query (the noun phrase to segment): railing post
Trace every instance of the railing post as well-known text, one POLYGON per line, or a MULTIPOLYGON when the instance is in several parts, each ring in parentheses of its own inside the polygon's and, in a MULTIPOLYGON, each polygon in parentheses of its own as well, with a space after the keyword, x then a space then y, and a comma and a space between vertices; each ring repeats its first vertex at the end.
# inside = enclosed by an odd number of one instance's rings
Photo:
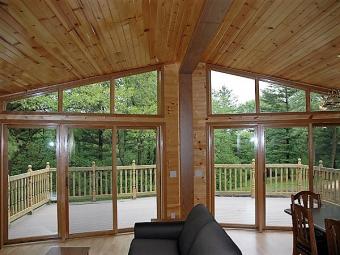
POLYGON ((92 201, 94 201, 95 203, 96 199, 96 168, 95 161, 92 161, 92 201))
POLYGON ((136 184, 136 169, 135 160, 133 160, 132 163, 132 178, 133 176, 132 182, 132 186, 133 190, 132 191, 133 199, 136 199, 137 195, 136 184))
POLYGON ((321 190, 319 191, 322 196, 325 196, 324 191, 324 180, 325 178, 323 170, 322 172, 323 165, 323 161, 321 160, 319 160, 319 178, 320 176, 319 180, 321 188, 321 190))
POLYGON ((51 199, 51 194, 52 190, 51 187, 52 183, 51 179, 50 164, 49 162, 46 162, 46 168, 45 168, 47 171, 47 182, 46 186, 47 190, 46 191, 47 195, 46 199, 48 199, 48 203, 50 203, 51 199))
POLYGON ((251 197, 254 198, 255 196, 255 166, 256 164, 255 159, 252 159, 251 175, 251 197))
POLYGON ((302 169, 301 158, 298 158, 297 176, 297 182, 298 180, 297 186, 298 184, 298 190, 296 191, 301 191, 302 189, 302 169))
POLYGON ((9 190, 8 199, 8 221, 10 224, 11 220, 10 220, 11 218, 11 188, 10 181, 10 177, 8 174, 8 192, 9 190))
POLYGON ((33 212, 33 188, 34 184, 32 179, 32 165, 28 165, 28 171, 27 169, 28 177, 28 202, 29 214, 32 214, 33 212))

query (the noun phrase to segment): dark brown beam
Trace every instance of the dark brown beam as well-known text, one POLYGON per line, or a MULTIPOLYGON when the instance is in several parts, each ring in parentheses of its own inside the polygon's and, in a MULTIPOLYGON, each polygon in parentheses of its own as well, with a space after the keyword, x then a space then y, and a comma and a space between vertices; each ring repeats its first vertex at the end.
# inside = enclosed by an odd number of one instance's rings
POLYGON ((216 34, 228 10, 232 0, 206 0, 202 8, 201 14, 182 62, 180 69, 179 83, 180 83, 179 93, 180 113, 180 172, 181 208, 181 214, 182 218, 186 217, 188 213, 194 205, 194 181, 193 158, 193 127, 192 120, 193 116, 192 101, 192 74, 199 62, 204 51, 208 46, 210 42, 216 34))
POLYGON ((192 36, 188 47, 182 62, 180 69, 180 73, 191 74, 195 69, 200 60, 203 53, 213 38, 217 33, 220 26, 233 0, 206 0, 204 5, 199 19, 194 32, 192 36))

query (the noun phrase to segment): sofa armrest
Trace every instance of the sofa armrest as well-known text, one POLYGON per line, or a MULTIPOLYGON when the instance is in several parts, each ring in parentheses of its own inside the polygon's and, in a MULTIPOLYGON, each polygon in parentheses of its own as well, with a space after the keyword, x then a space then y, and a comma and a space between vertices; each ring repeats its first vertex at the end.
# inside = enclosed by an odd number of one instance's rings
POLYGON ((184 223, 184 221, 174 221, 172 222, 151 222, 135 223, 134 230, 134 232, 135 238, 148 239, 170 239, 177 240, 182 230, 184 223))

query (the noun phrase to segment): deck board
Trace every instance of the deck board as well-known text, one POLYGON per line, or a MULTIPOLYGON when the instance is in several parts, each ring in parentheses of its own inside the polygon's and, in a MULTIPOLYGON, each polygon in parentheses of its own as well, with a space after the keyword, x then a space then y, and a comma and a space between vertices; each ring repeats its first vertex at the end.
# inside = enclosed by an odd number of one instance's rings
MULTIPOLYGON (((97 201, 99 202, 81 203, 74 203, 70 204, 70 233, 79 233, 112 229, 112 203, 109 201, 97 201)), ((32 215, 27 215, 11 223, 9 227, 9 239, 12 239, 31 236, 52 235, 57 233, 57 213, 56 204, 52 203, 43 206, 35 210, 32 215)), ((216 220, 221 223, 231 223, 254 224, 255 220, 255 199, 248 197, 216 197, 216 208, 215 212, 216 220)), ((118 211, 118 228, 122 228, 133 227, 135 222, 149 221, 153 218, 156 218, 156 197, 143 198, 119 200, 117 205, 118 211)), ((267 220, 267 225, 287 226, 291 225, 291 218, 282 211, 289 207, 290 201, 288 198, 267 198, 267 211, 268 215, 267 220)))

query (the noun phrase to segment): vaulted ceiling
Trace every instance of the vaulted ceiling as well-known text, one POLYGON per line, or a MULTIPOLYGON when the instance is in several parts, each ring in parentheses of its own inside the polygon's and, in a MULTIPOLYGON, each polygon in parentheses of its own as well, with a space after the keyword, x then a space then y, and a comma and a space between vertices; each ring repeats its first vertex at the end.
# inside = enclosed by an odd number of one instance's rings
MULTIPOLYGON (((182 60, 199 19, 204 0, 54 0, 0 0, 0 95, 4 95, 60 83, 161 63, 170 63, 182 60)), ((254 72, 327 87, 340 87, 340 21, 340 0, 234 0, 219 29, 202 56, 202 61, 227 67, 254 72)))

